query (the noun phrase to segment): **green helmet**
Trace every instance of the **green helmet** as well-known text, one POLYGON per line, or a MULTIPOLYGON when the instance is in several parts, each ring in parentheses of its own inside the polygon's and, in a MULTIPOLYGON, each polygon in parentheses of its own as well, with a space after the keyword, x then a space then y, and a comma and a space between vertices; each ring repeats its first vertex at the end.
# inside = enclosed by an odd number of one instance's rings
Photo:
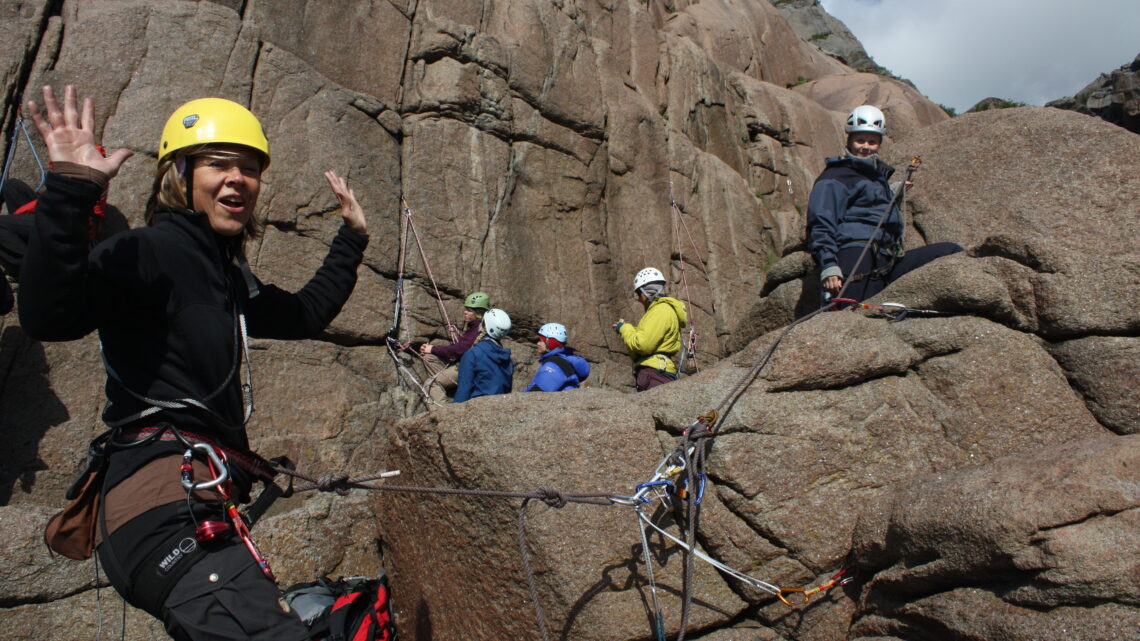
POLYGON ((490 299, 486 293, 481 292, 477 292, 469 294, 464 301, 464 308, 491 310, 490 299))

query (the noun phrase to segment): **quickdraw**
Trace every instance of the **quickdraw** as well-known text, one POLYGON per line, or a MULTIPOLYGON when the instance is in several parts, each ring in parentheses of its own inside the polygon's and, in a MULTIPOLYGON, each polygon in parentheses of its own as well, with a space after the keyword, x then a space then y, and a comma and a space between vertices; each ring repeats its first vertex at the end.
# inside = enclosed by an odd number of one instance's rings
MULTIPOLYGON (((842 569, 836 573, 825 583, 815 587, 806 589, 802 588, 783 588, 782 591, 786 593, 799 593, 803 595, 803 604, 807 604, 813 595, 826 592, 836 587, 847 585, 853 581, 857 576, 857 572, 853 572, 849 575, 846 574, 853 569, 849 566, 842 569)), ((792 605, 788 600, 781 598, 784 603, 792 605)))
MULTIPOLYGON (((802 604, 807 604, 811 596, 849 583, 855 578, 848 567, 840 570, 827 583, 811 588, 799 588, 781 587, 741 572, 714 558, 695 546, 668 532, 653 521, 645 512, 645 506, 657 500, 667 503, 675 499, 689 503, 692 510, 701 504, 706 487, 707 476, 700 466, 703 457, 693 455, 701 444, 692 441, 711 437, 717 426, 718 412, 714 409, 698 418, 683 431, 678 448, 668 454, 659 462, 651 479, 637 485, 634 494, 626 497, 610 496, 612 502, 633 507, 639 521, 638 530, 642 542, 647 581, 652 597, 653 636, 658 641, 665 641, 664 620, 655 584, 647 532, 651 529, 697 558, 740 582, 772 595, 789 607, 796 607, 796 603, 789 599, 790 594, 803 594, 802 604), (688 486, 690 477, 697 480, 697 488, 694 493, 688 486), (696 460, 697 469, 689 471, 689 462, 696 460)), ((682 621, 686 617, 682 609, 682 621)))
POLYGON ((889 319, 890 322, 898 322, 910 315, 937 317, 942 316, 954 316, 953 312, 934 310, 911 308, 900 303, 888 302, 879 304, 873 303, 865 303, 846 298, 834 298, 830 301, 836 305, 845 304, 849 310, 865 309, 876 312, 889 319))

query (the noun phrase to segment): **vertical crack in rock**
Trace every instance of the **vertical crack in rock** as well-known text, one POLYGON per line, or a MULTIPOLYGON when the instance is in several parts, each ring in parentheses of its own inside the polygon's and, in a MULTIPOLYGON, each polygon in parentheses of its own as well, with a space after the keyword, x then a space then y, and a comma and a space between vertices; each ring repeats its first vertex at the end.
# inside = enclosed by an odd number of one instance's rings
POLYGON ((444 443, 442 434, 437 433, 436 437, 437 445, 441 461, 448 479, 451 485, 457 486, 461 485, 460 477, 450 460, 447 450, 444 443))

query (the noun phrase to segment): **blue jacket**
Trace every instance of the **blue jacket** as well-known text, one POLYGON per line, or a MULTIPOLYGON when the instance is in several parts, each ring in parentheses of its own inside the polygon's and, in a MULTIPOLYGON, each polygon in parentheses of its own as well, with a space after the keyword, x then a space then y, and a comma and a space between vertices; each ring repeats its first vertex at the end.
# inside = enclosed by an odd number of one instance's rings
POLYGON ((510 393, 512 386, 512 377, 515 365, 510 356, 510 350, 502 347, 493 340, 484 336, 462 355, 459 365, 459 372, 457 388, 454 397, 454 402, 459 403, 480 396, 510 393))
POLYGON ((533 378, 531 383, 523 392, 537 391, 554 392, 577 388, 580 382, 586 379, 590 372, 589 363, 583 358, 575 354, 572 349, 565 347, 559 347, 543 354, 539 359, 539 367, 533 378), (565 372, 558 361, 566 364, 572 369, 573 373, 565 372))
POLYGON ((876 224, 894 199, 889 180, 895 169, 880 160, 868 161, 845 156, 827 159, 827 166, 816 181, 810 196, 807 216, 809 248, 825 277, 833 275, 843 276, 839 271, 836 257, 839 250, 854 246, 861 246, 872 240, 876 241, 880 252, 887 253, 894 244, 902 242, 903 220, 897 205, 891 210, 875 238, 871 238, 876 224))

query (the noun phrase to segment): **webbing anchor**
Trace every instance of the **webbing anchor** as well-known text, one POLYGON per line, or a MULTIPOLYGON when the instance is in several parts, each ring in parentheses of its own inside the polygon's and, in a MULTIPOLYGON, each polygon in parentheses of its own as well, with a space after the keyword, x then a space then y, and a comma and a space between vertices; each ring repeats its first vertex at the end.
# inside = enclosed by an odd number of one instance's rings
POLYGON ((781 588, 781 593, 776 596, 784 603, 789 606, 794 606, 794 604, 784 597, 782 593, 799 593, 803 595, 803 599, 802 604, 807 604, 812 596, 816 594, 826 592, 836 587, 846 585, 854 580, 856 573, 853 573, 849 576, 843 576, 852 568, 846 567, 835 574, 826 582, 818 586, 811 588, 781 588))

